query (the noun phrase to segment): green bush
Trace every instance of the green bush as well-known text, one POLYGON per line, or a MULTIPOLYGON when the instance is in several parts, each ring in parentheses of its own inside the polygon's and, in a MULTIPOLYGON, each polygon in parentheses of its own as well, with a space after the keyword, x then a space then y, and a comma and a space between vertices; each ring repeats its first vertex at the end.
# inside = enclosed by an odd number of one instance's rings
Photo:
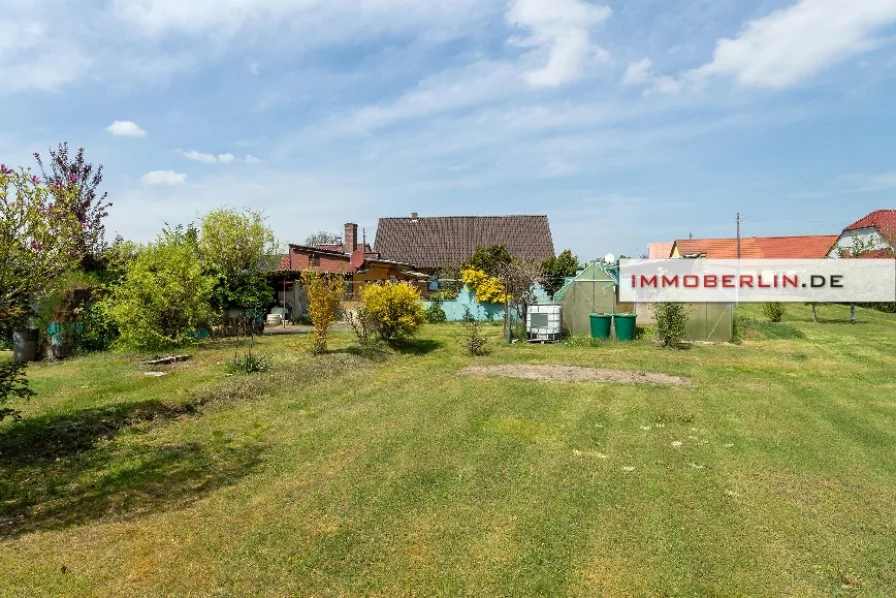
POLYGON ((211 307, 211 298, 216 279, 206 274, 200 258, 195 229, 184 230, 179 227, 173 230, 166 230, 155 242, 144 248, 128 266, 124 279, 107 300, 108 313, 119 329, 123 346, 138 350, 159 350, 189 343, 191 331, 206 326, 215 315, 211 307))
POLYGON ((108 311, 108 305, 101 301, 95 303, 86 309, 82 317, 83 331, 75 338, 77 349, 87 352, 105 351, 110 349, 119 336, 117 326, 108 311))
POLYGON ((255 354, 249 350, 244 356, 236 356, 230 361, 225 366, 228 373, 233 374, 248 374, 264 372, 269 368, 270 364, 268 358, 255 354))
POLYGON ((488 353, 486 346, 487 342, 481 331, 482 323, 474 319, 464 321, 464 325, 466 332, 463 342, 463 345, 472 356, 482 356, 488 353))
POLYGON ((439 302, 435 301, 430 304, 424 311, 424 318, 427 323, 434 324, 443 323, 447 321, 447 315, 439 302))
POLYGON ((657 331, 659 337, 665 347, 674 348, 678 348, 685 333, 685 327, 687 319, 683 305, 679 303, 665 302, 656 305, 655 312, 655 316, 657 331))
POLYGON ((783 304, 779 302, 771 302, 763 304, 763 313, 769 320, 771 322, 777 323, 781 321, 785 312, 783 304))

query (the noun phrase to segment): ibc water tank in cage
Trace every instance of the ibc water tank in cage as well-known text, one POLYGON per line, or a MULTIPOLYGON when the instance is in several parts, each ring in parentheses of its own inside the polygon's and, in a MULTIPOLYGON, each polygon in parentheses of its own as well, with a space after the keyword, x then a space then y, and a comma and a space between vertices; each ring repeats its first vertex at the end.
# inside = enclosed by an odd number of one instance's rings
POLYGON ((562 307, 559 305, 536 305, 528 307, 526 320, 527 338, 529 342, 556 342, 561 340, 562 336, 562 322, 561 313, 562 307))

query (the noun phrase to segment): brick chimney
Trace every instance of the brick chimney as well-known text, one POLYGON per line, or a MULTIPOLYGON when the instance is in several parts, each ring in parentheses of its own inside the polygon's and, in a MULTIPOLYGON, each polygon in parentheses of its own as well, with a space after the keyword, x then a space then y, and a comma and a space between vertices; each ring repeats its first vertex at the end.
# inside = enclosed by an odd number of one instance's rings
POLYGON ((354 252, 358 248, 357 241, 358 225, 353 223, 346 223, 344 231, 344 252, 349 254, 354 252))

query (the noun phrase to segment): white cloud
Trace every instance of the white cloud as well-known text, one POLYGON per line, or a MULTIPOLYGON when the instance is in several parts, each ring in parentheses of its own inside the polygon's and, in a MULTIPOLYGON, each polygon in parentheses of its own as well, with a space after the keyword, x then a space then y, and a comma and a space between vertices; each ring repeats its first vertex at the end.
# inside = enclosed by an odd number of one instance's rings
POLYGON ((264 162, 260 159, 252 155, 245 155, 242 161, 247 164, 259 164, 264 162))
POLYGON ((141 138, 146 136, 146 131, 132 121, 114 121, 113 123, 106 127, 106 131, 115 136, 136 137, 141 138))
POLYGON ((419 118, 475 105, 511 94, 521 86, 518 82, 518 72, 509 64, 490 61, 480 61, 459 69, 450 69, 421 81, 416 88, 390 103, 364 107, 352 113, 334 119, 329 128, 338 132, 368 132, 405 120, 419 118))
POLYGON ((590 38, 590 29, 606 21, 611 12, 609 6, 599 6, 580 0, 513 0, 505 17, 508 24, 531 31, 529 36, 515 41, 518 45, 534 47, 537 54, 547 63, 543 66, 526 72, 523 76, 530 85, 538 87, 555 87, 578 79, 590 55, 605 61, 609 57, 608 52, 593 45, 590 38))
MULTIPOLYGON (((212 154, 199 152, 195 150, 178 150, 179 154, 188 159, 207 164, 227 164, 232 163, 238 160, 234 154, 230 153, 212 154)), ((249 163, 256 163, 257 159, 252 156, 246 156, 242 161, 249 163)))
POLYGON ((713 61, 692 72, 693 77, 730 76, 743 86, 781 89, 791 87, 848 57, 869 51, 881 42, 873 36, 879 29, 896 22, 896 0, 861 0, 854 2, 839 0, 801 0, 793 6, 775 11, 760 19, 751 22, 737 37, 717 40, 713 61))
POLYGON ((186 184, 187 175, 183 173, 179 173, 167 170, 157 170, 146 173, 141 177, 141 181, 147 185, 166 185, 171 186, 186 184))
POLYGON ((629 64, 622 81, 623 85, 642 85, 648 83, 653 77, 652 69, 653 63, 649 58, 644 59, 629 64))
POLYGON ((260 63, 254 60, 249 60, 247 63, 247 67, 252 74, 258 76, 260 73, 260 63))
POLYGON ((47 12, 46 7, 37 7, 27 3, 19 6, 4 6, 4 16, 0 23, 0 82, 0 95, 33 90, 48 92, 56 91, 64 85, 79 79, 90 68, 91 60, 78 46, 63 36, 49 21, 51 15, 43 14, 47 12))

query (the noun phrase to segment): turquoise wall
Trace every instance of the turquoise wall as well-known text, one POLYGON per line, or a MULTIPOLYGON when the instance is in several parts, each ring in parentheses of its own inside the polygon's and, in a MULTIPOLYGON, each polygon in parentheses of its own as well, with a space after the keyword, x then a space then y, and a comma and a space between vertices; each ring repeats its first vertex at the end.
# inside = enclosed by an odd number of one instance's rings
MULTIPOLYGON (((491 320, 495 321, 504 320, 504 304, 490 304, 480 303, 475 300, 475 294, 465 285, 456 299, 451 301, 442 301, 441 305, 446 314, 448 322, 462 321, 465 311, 465 307, 469 309, 474 318, 481 321, 491 320)), ((547 294, 541 286, 536 284, 534 290, 537 303, 550 303, 547 294)), ((432 302, 424 302, 427 308, 432 302)))

